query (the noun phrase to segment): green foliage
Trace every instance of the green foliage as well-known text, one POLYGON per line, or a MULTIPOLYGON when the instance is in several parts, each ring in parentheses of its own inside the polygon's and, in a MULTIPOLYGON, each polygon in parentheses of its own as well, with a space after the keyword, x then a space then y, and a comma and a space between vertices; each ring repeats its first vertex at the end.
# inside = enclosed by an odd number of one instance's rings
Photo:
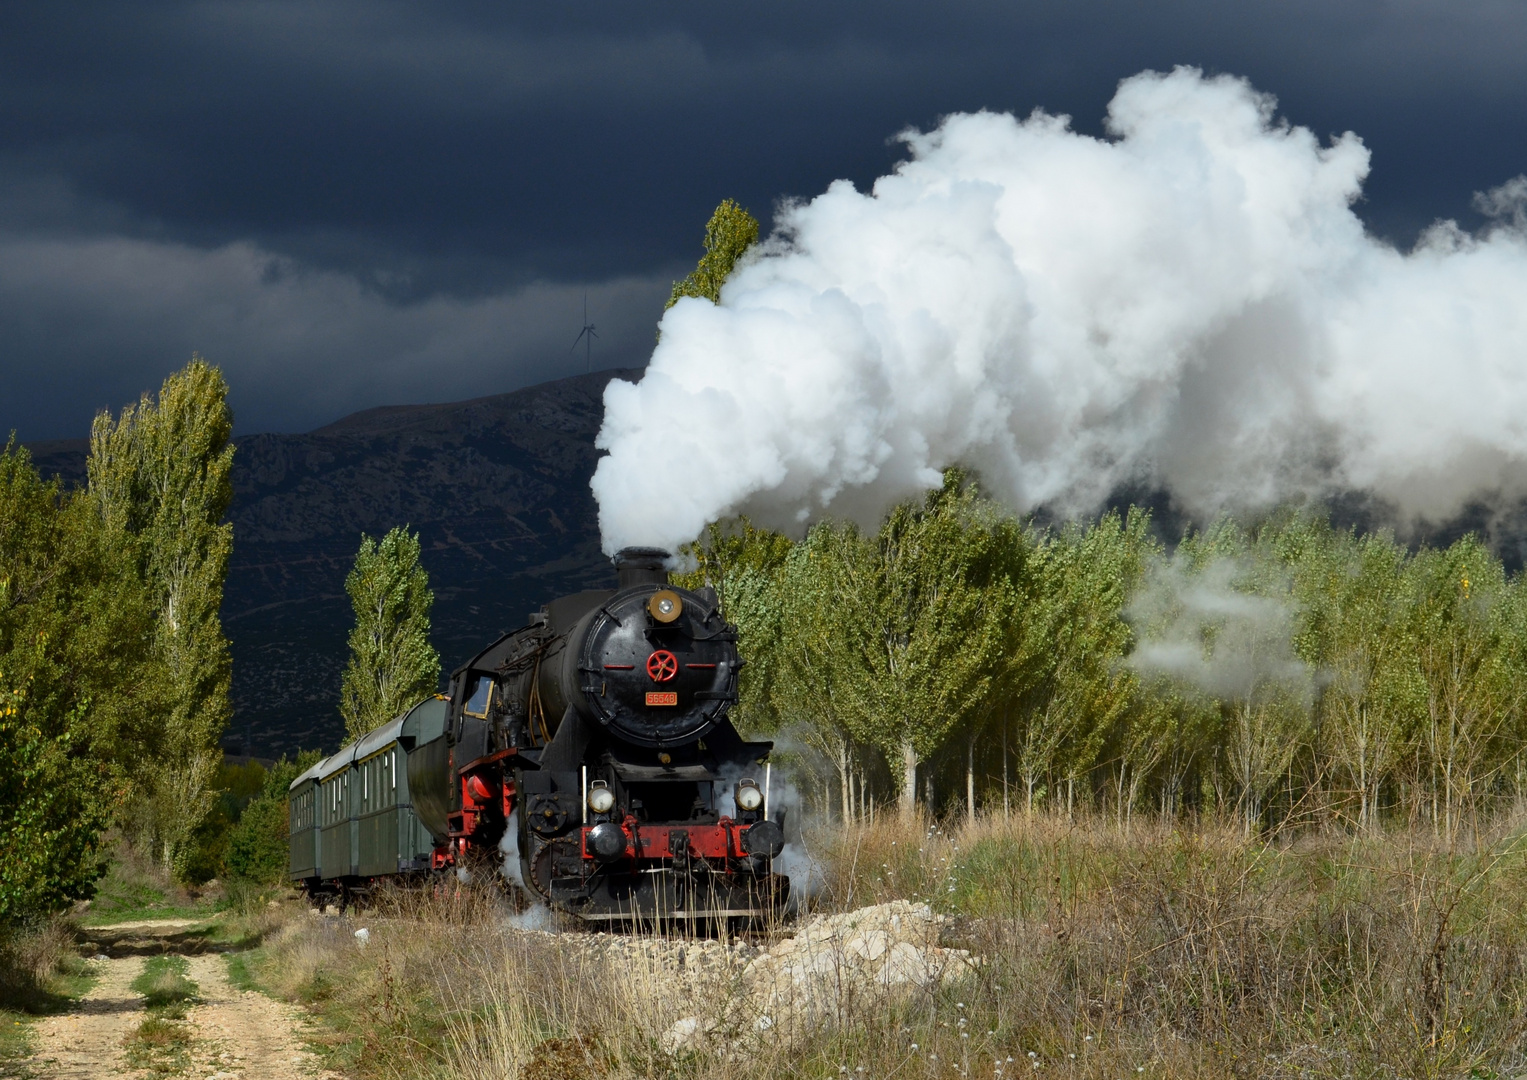
POLYGON ((259 794, 244 807, 230 835, 226 860, 227 871, 231 878, 261 885, 273 885, 284 881, 288 865, 288 848, 289 824, 288 793, 292 780, 318 761, 321 755, 318 751, 303 751, 294 762, 283 758, 272 767, 259 794))
MULTIPOLYGON (((267 786, 270 773, 258 760, 239 764, 220 764, 213 786, 218 796, 210 811, 192 835, 191 848, 184 861, 180 877, 189 884, 201 884, 211 879, 226 876, 230 842, 246 807, 260 796, 267 786)), ((275 766, 280 769, 290 763, 284 761, 275 766)))
POLYGON ((1320 516, 1282 510, 1249 530, 1227 519, 1185 536, 1169 556, 1151 536, 1147 515, 1136 510, 1044 532, 1013 520, 951 470, 939 492, 893 508, 874 534, 827 520, 796 542, 741 521, 713 526, 691 553, 698 567, 682 583, 716 587, 749 662, 737 715, 754 730, 783 730, 810 746, 837 772, 837 794, 822 780, 817 796, 856 818, 866 785, 910 807, 918 782, 961 770, 971 796, 1006 799, 1010 777, 1024 809, 1112 800, 1122 821, 1143 803, 1173 815, 1187 808, 1235 814, 1248 833, 1292 816, 1334 819, 1367 830, 1396 807, 1450 839, 1475 819, 1481 799, 1516 797, 1527 779, 1527 580, 1511 577, 1475 537, 1411 553, 1386 533, 1339 532, 1320 516))
POLYGON ((698 297, 718 304, 722 286, 746 251, 758 241, 759 222, 734 200, 726 199, 718 206, 707 224, 704 239, 705 252, 695 269, 683 280, 674 284, 665 309, 684 297, 698 297))
POLYGON ((874 538, 861 538, 851 526, 843 530, 839 558, 826 560, 818 579, 840 655, 835 688, 850 730, 902 765, 902 807, 909 810, 916 795, 916 766, 938 750, 951 732, 966 724, 985 702, 1000 669, 1006 615, 1013 587, 1004 555, 1005 526, 956 471, 949 472, 941 489, 930 494, 922 506, 906 503, 893 509, 874 538))
POLYGON ((1038 542, 1023 568, 1017 609, 1007 623, 1003 701, 1015 738, 1016 764, 1030 810, 1041 782, 1056 773, 1071 782, 1089 769, 1135 693, 1136 673, 1118 662, 1132 642, 1132 632, 1122 615, 1153 551, 1144 513, 1132 512, 1126 520, 1110 513, 1090 527, 1071 526, 1038 542))
POLYGON ((732 714, 734 722, 743 730, 768 731, 779 723, 773 699, 774 680, 780 657, 779 644, 783 629, 779 575, 794 546, 783 535, 758 528, 744 518, 708 528, 705 542, 692 545, 683 554, 695 560, 695 570, 673 575, 673 582, 689 590, 708 586, 716 591, 723 612, 739 629, 739 649, 748 660, 739 677, 740 699, 732 714))
POLYGON ((0 928, 15 928, 25 920, 88 896, 103 869, 97 840, 117 807, 120 785, 111 764, 97 754, 102 723, 120 716, 121 702, 135 697, 130 659, 147 628, 139 597, 118 564, 104 554, 91 516, 38 476, 25 450, 10 444, 0 454, 0 748, 0 928))
POLYGON ((420 561, 419 537, 403 528, 392 528, 379 542, 365 535, 345 585, 357 619, 349 637, 350 657, 343 675, 340 710, 345 719, 349 738, 354 739, 399 716, 405 709, 436 691, 440 674, 440 658, 429 639, 432 593, 420 561))
POLYGON ((282 880, 288 865, 288 814, 285 800, 259 799, 248 807, 231 835, 227 859, 229 876, 261 884, 276 884, 282 880))
POLYGON ((193 835, 215 802, 213 782, 221 757, 217 744, 228 720, 229 653, 218 615, 232 542, 232 526, 223 520, 231 500, 232 418, 222 372, 195 356, 188 365, 165 381, 156 400, 146 393, 136 406, 126 406, 115 420, 103 411, 92 426, 88 489, 111 550, 131 566, 154 614, 145 665, 155 692, 146 694, 105 733, 105 741, 133 785, 132 813, 127 823, 137 837, 156 845, 166 865, 184 871, 193 835))

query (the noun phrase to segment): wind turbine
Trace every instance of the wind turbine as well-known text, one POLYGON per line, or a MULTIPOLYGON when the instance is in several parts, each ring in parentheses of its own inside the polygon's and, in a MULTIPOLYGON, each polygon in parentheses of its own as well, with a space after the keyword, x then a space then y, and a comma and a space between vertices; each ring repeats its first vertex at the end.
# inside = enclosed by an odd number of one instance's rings
POLYGON ((586 349, 586 373, 591 373, 591 349, 592 341, 597 335, 595 331, 595 324, 588 321, 587 295, 585 291, 584 316, 584 324, 570 351, 575 350, 577 345, 581 342, 585 343, 586 349))

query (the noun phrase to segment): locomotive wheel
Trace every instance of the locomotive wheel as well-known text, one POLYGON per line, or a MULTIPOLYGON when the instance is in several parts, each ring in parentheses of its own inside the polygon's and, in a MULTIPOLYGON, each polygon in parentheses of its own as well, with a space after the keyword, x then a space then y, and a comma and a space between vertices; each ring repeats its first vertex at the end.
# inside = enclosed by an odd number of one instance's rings
POLYGON ((569 855, 576 851, 573 839, 567 836, 545 843, 531 859, 530 884, 543 900, 550 901, 550 888, 554 870, 554 858, 558 855, 569 855))

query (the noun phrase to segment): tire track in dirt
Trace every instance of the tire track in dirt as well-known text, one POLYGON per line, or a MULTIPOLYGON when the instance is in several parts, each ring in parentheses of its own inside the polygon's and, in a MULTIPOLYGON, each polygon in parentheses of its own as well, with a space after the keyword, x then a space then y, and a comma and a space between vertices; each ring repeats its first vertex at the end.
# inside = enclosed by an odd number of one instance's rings
POLYGON ((41 1080, 98 1080, 122 1069, 122 1039, 142 1019, 143 999, 129 985, 142 969, 143 959, 135 957, 95 960, 91 964, 100 975, 96 984, 69 1012, 46 1018, 35 1025, 37 1049, 32 1064, 41 1080))
POLYGON ((34 1051, 26 1075, 41 1080, 102 1080, 113 1077, 147 1077, 148 1073, 127 1068, 123 1043, 145 1018, 143 997, 130 987, 151 954, 185 955, 190 980, 196 984, 198 1002, 185 1012, 193 1033, 190 1068, 182 1075, 203 1080, 337 1080, 302 1043, 300 1034, 307 1022, 301 1010, 252 991, 239 990, 229 981, 226 957, 193 928, 198 924, 190 920, 152 920, 85 929, 85 948, 107 950, 89 963, 98 977, 93 987, 67 1011, 36 1022, 34 1051))
POLYGON ((198 985, 200 1003, 186 1013, 198 1039, 192 1051, 192 1076, 225 1080, 299 1080, 306 1078, 337 1078, 337 1074, 320 1070, 318 1058, 302 1045, 298 1033, 304 1022, 299 1011, 254 991, 238 990, 229 981, 224 956, 208 954, 189 957, 189 978, 198 985))

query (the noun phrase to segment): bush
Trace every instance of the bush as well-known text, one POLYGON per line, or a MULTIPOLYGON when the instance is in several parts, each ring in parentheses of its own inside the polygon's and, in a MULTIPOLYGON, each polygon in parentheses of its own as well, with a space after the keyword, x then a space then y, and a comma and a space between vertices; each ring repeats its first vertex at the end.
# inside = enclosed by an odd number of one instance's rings
POLYGON ((230 835, 226 859, 229 877, 264 884, 277 884, 284 877, 288 863, 288 806, 285 797, 277 799, 262 795, 247 806, 230 835))
POLYGON ((265 777, 264 786, 259 795, 244 806, 228 838, 226 866, 229 877, 259 884, 278 884, 284 880, 288 864, 288 791, 292 780, 321 758, 319 751, 302 751, 294 761, 283 758, 274 765, 265 777))
POLYGON ((0 929, 0 1009, 18 1009, 25 1012, 44 1012, 56 1007, 59 1001, 56 984, 60 976, 76 974, 83 964, 75 954, 75 934, 66 917, 56 916, 34 919, 24 924, 0 929))

